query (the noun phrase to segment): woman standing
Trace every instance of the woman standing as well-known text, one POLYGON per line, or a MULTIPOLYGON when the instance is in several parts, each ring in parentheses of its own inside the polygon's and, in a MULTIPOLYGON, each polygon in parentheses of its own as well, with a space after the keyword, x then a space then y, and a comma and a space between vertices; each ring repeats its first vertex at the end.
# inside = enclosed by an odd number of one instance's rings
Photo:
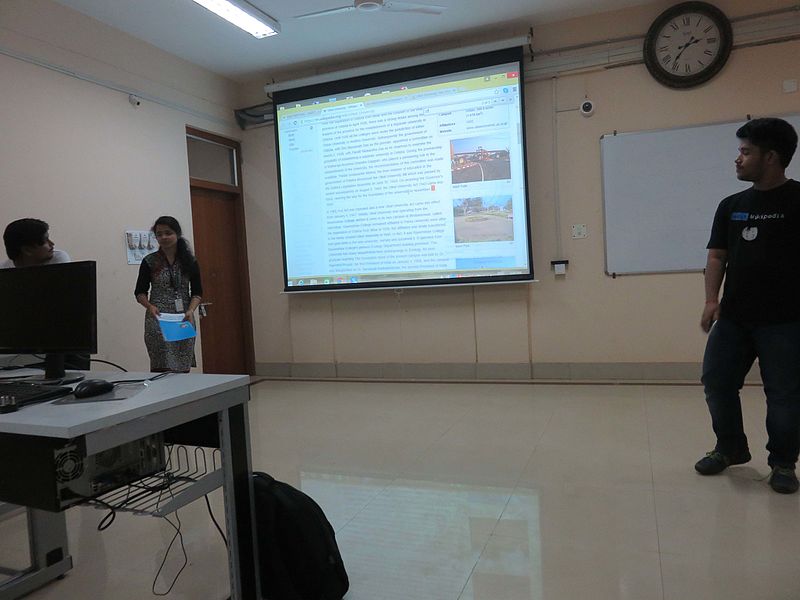
POLYGON ((136 301, 146 308, 144 339, 150 359, 151 372, 162 372, 166 371, 187 372, 195 365, 194 352, 194 338, 173 342, 165 341, 157 320, 160 313, 184 313, 184 319, 194 323, 193 314, 201 302, 202 289, 198 264, 182 234, 178 221, 170 216, 161 216, 155 222, 152 228, 159 246, 159 250, 145 256, 141 263, 135 290, 136 301))

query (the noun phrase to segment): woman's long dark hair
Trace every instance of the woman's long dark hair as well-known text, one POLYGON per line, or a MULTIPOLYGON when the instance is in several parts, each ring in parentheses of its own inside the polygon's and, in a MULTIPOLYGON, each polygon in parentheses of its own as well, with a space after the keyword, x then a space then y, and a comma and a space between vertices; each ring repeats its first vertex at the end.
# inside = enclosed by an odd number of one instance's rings
POLYGON ((151 230, 154 234, 158 225, 162 225, 168 227, 174 231, 178 235, 176 254, 176 259, 187 273, 194 267, 196 260, 186 239, 182 235, 182 231, 179 223, 173 216, 160 216, 153 224, 151 230))

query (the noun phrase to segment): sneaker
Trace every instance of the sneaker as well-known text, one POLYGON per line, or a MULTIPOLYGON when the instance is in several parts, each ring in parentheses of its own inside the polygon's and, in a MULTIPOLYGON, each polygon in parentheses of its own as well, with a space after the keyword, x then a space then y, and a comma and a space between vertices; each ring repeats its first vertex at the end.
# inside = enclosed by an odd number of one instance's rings
POLYGON ((720 473, 729 466, 747 463, 751 460, 751 456, 748 450, 732 455, 726 455, 716 450, 707 453, 707 454, 695 464, 695 470, 702 475, 712 475, 720 473))
POLYGON ((769 479, 769 483, 772 489, 776 492, 784 494, 789 494, 797 492, 800 485, 796 476, 794 468, 772 467, 772 472, 769 479))

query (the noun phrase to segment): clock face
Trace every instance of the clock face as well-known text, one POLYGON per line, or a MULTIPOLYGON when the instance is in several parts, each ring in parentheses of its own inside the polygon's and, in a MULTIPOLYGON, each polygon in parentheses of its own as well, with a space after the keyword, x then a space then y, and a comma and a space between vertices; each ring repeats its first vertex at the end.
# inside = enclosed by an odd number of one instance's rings
POLYGON ((713 6, 702 2, 685 2, 667 10, 654 21, 645 39, 644 52, 645 64, 652 75, 661 83, 671 87, 682 88, 691 87, 706 81, 715 75, 724 65, 730 53, 732 42, 732 33, 730 24, 724 14, 713 6))
POLYGON ((670 21, 662 27, 657 37, 656 46, 656 54, 661 68, 677 77, 690 77, 710 67, 721 52, 720 27, 704 15, 699 13, 685 13, 670 21))

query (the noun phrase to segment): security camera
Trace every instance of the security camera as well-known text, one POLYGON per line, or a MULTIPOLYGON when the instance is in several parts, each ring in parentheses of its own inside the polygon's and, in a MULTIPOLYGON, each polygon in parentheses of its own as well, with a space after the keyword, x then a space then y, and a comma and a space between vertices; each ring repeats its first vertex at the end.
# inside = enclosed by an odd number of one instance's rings
POLYGON ((131 94, 128 98, 130 104, 134 107, 139 107, 141 104, 141 100, 138 96, 131 94))
POLYGON ((595 103, 587 98, 585 98, 581 104, 579 109, 582 116, 587 117, 591 117, 594 113, 595 107, 595 103))

